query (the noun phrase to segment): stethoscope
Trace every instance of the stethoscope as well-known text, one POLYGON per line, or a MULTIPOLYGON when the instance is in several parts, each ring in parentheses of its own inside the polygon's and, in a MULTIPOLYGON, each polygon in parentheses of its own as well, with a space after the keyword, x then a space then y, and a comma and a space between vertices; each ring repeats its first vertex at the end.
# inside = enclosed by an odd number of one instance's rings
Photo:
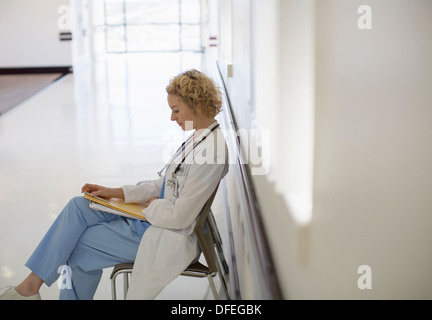
MULTIPOLYGON (((181 161, 177 166, 175 170, 173 171, 171 179, 168 180, 168 185, 173 186, 174 192, 177 190, 178 183, 176 175, 180 169, 181 165, 183 165, 186 159, 193 150, 201 143, 207 139, 220 125, 218 123, 216 126, 211 129, 209 133, 206 134, 198 143, 194 144, 193 145, 192 149, 185 155, 184 156, 181 161)), ((169 168, 174 161, 185 149, 187 144, 193 138, 193 134, 192 136, 188 138, 185 142, 183 142, 179 149, 175 152, 174 156, 171 159, 158 173, 159 177, 163 177, 162 173, 169 168)), ((165 179, 164 182, 162 183, 165 183, 165 179)), ((164 186, 161 187, 164 188, 164 186)))

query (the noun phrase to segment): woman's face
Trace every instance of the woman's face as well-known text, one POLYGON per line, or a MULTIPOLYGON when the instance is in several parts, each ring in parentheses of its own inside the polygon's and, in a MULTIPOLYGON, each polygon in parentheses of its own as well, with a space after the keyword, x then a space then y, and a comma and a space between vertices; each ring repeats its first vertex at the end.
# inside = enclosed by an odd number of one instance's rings
POLYGON ((176 121, 178 125, 180 125, 184 131, 193 130, 191 129, 196 129, 200 122, 198 117, 194 113, 192 109, 181 101, 177 95, 168 94, 168 104, 171 110, 171 121, 176 121), (191 122, 193 123, 186 123, 191 122))

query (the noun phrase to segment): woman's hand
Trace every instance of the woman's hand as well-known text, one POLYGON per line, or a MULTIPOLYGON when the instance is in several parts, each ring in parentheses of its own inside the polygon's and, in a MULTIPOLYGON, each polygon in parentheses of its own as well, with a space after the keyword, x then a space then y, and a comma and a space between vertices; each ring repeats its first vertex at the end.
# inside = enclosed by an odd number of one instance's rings
POLYGON ((86 184, 82 187, 81 192, 84 193, 89 193, 91 196, 96 197, 101 197, 110 199, 112 198, 116 198, 124 200, 124 196, 123 189, 121 188, 110 188, 93 184, 86 184))
POLYGON ((158 197, 151 197, 153 198, 149 199, 149 201, 145 203, 145 208, 146 208, 150 205, 152 201, 159 199, 158 197))

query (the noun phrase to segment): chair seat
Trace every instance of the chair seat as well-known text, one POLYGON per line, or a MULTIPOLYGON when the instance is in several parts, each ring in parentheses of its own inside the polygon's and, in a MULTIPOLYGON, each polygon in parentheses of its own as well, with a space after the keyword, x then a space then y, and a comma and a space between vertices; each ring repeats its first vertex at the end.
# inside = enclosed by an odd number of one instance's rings
MULTIPOLYGON (((191 276, 196 277, 205 277, 211 274, 211 273, 208 267, 204 265, 197 261, 197 262, 193 263, 187 268, 186 268, 182 274, 183 275, 191 276)), ((116 274, 123 271, 124 272, 132 272, 133 267, 135 263, 122 263, 115 266, 110 276, 110 279, 113 279, 116 274)))
POLYGON ((202 278, 212 274, 207 266, 204 265, 197 261, 189 266, 190 267, 186 268, 182 274, 183 275, 195 277, 200 277, 202 278))
POLYGON ((120 271, 125 271, 123 270, 131 271, 133 269, 134 263, 120 263, 122 264, 118 264, 114 267, 112 272, 110 276, 110 280, 111 278, 112 280, 116 273, 118 273, 120 271))

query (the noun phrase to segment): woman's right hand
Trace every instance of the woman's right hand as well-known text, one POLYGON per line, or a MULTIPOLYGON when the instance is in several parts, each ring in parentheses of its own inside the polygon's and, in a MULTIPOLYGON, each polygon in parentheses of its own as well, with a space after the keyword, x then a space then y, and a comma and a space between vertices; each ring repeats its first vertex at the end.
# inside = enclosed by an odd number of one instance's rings
POLYGON ((110 188, 94 184, 86 184, 82 187, 81 192, 84 193, 89 193, 91 196, 96 197, 101 197, 110 199, 111 198, 116 198, 124 200, 124 196, 123 189, 121 188, 110 188))

